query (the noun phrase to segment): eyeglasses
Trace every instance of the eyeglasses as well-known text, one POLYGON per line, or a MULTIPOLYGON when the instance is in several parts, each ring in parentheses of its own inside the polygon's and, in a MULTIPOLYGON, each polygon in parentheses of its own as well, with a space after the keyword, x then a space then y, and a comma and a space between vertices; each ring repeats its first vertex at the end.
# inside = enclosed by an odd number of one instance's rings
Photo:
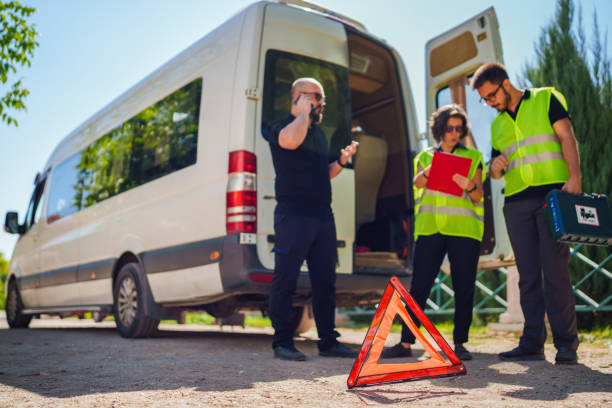
POLYGON ((302 94, 306 94, 313 95, 313 96, 317 102, 318 102, 324 99, 324 97, 321 93, 315 92, 311 92, 297 91, 302 94))
POLYGON ((463 133, 464 131, 464 127, 463 125, 459 125, 457 126, 446 126, 445 128, 445 132, 448 133, 452 133, 453 131, 453 130, 459 133, 463 133))
POLYGON ((496 90, 483 97, 480 98, 480 103, 486 106, 487 106, 487 102, 493 102, 495 96, 499 90, 502 86, 503 82, 501 83, 500 83, 496 90))

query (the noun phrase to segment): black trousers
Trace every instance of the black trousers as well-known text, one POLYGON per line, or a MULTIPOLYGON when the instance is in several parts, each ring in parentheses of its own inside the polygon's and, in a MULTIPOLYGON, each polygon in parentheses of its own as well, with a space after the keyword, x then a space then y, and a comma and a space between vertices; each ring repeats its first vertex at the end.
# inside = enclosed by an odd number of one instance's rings
MULTIPOLYGON (((455 344, 463 343, 468 341, 469 328, 472 320, 472 314, 475 283, 480 245, 480 241, 470 238, 438 234, 426 236, 419 236, 414 247, 413 276, 410 291, 411 295, 421 308, 424 309, 443 260, 446 253, 448 253, 451 269, 451 276, 455 297, 455 308, 453 338, 455 344)), ((415 338, 411 331, 403 324, 401 341, 414 344, 415 338)))
POLYGON ((274 329, 273 346, 293 346, 294 327, 291 320, 292 297, 295 291, 301 266, 305 259, 308 265, 312 294, 313 312, 319 337, 318 346, 320 350, 325 350, 335 345, 337 334, 335 330, 335 269, 337 261, 336 234, 334 219, 330 212, 328 220, 310 217, 275 214, 274 226, 275 230, 275 270, 270 289, 270 318, 274 329))
POLYGON ((523 332, 519 344, 523 349, 535 351, 543 347, 546 337, 544 313, 547 313, 553 336, 554 343, 557 348, 563 347, 577 350, 578 344, 575 299, 572 289, 568 267, 570 255, 568 245, 558 243, 553 240, 541 208, 543 199, 526 199, 505 204, 504 211, 507 228, 516 260, 519 276, 520 301, 525 320, 523 332))

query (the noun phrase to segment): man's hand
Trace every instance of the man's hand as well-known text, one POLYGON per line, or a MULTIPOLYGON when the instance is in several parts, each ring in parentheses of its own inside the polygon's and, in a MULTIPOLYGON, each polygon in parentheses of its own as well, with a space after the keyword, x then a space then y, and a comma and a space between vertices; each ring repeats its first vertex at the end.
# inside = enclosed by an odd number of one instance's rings
POLYGON ((491 163, 490 169, 491 173, 491 176, 496 179, 500 178, 503 176, 503 172, 504 168, 508 165, 509 161, 508 160, 505 156, 501 155, 495 157, 491 163))
POLYGON ((298 98, 296 105, 296 116, 304 115, 309 116, 312 108, 316 103, 315 99, 309 94, 301 94, 298 98))
POLYGON ((562 190, 572 194, 581 194, 582 192, 581 186, 581 182, 578 178, 574 177, 570 177, 567 182, 563 185, 562 190))
POLYGON ((346 165, 351 157, 356 153, 359 142, 355 141, 352 141, 350 145, 341 150, 341 152, 340 156, 338 160, 342 165, 346 165))

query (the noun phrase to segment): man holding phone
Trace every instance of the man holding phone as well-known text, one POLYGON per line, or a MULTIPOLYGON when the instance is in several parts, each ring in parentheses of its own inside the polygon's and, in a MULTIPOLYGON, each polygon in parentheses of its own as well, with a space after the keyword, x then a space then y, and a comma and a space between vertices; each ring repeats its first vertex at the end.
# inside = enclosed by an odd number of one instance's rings
POLYGON ((358 143, 354 142, 342 150, 339 159, 329 163, 329 149, 324 133, 318 125, 322 122, 325 103, 325 95, 322 85, 314 78, 299 78, 291 85, 291 112, 287 117, 276 121, 270 125, 269 142, 276 175, 275 190, 277 204, 274 216, 275 242, 275 267, 274 276, 270 289, 270 317, 275 330, 273 345, 275 357, 288 360, 303 361, 307 357, 295 348, 293 340, 294 328, 291 317, 292 296, 295 291, 301 265, 305 259, 308 265, 312 293, 313 311, 319 337, 318 347, 320 356, 341 357, 357 357, 357 351, 348 348, 337 341, 338 334, 335 330, 335 269, 337 261, 335 224, 331 208, 331 179, 340 173, 356 150, 358 143))

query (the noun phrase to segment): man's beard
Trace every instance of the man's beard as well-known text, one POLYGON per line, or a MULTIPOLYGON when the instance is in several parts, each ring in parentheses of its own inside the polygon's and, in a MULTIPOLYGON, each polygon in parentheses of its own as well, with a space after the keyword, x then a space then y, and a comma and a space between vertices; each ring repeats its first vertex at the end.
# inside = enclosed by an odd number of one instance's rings
POLYGON ((312 122, 318 125, 322 123, 323 117, 323 105, 319 105, 315 107, 314 106, 310 113, 310 117, 312 121, 312 122))

